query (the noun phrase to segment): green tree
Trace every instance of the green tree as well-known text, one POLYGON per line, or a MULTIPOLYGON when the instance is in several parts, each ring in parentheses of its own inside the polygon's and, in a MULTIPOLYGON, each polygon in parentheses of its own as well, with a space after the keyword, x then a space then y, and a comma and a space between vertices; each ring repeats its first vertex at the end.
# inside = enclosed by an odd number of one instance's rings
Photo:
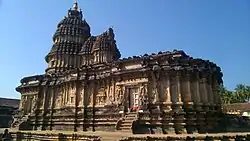
POLYGON ((236 87, 234 91, 230 91, 225 88, 224 86, 220 86, 218 90, 219 92, 220 98, 221 96, 221 101, 223 104, 238 103, 242 103, 250 101, 250 86, 247 86, 242 84, 238 84, 237 86, 236 84, 236 87))

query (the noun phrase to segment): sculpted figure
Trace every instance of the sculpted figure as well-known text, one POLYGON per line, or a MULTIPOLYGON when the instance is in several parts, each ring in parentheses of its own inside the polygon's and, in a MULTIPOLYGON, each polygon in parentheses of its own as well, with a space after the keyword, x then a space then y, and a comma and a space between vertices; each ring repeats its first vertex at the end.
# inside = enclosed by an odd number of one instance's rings
POLYGON ((153 72, 152 76, 152 80, 153 82, 152 83, 153 87, 152 92, 152 96, 153 102, 157 102, 159 97, 159 91, 158 93, 159 83, 158 84, 159 77, 159 73, 155 73, 153 72))
POLYGON ((122 104, 123 102, 124 97, 123 99, 122 89, 120 85, 117 89, 116 93, 116 97, 118 105, 122 104))
POLYGON ((59 88, 58 91, 58 93, 56 93, 56 104, 55 102, 56 106, 54 107, 60 107, 61 105, 61 98, 63 94, 63 92, 62 88, 59 88))
POLYGON ((31 110, 32 112, 35 111, 37 104, 37 96, 34 96, 32 100, 32 109, 31 110))

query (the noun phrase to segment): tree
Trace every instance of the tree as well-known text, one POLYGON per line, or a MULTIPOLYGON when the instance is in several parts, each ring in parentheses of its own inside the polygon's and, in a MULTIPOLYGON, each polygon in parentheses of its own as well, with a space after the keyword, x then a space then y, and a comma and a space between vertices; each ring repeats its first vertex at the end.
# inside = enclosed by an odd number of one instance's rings
POLYGON ((234 91, 230 91, 225 88, 224 86, 220 86, 218 90, 219 90, 219 94, 221 98, 222 104, 240 103, 242 103, 250 101, 250 86, 247 86, 242 84, 238 84, 237 86, 236 84, 236 87, 234 91))

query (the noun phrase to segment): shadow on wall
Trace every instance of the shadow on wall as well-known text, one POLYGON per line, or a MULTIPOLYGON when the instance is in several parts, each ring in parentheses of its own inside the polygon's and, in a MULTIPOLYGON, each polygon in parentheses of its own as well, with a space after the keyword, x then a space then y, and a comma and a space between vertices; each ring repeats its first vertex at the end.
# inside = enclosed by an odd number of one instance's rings
POLYGON ((27 121, 23 122, 19 125, 19 130, 33 130, 32 126, 29 119, 27 121))
POLYGON ((133 121, 132 126, 132 133, 135 134, 152 134, 152 133, 149 126, 146 125, 141 123, 142 122, 138 120, 134 120, 136 121, 133 121))

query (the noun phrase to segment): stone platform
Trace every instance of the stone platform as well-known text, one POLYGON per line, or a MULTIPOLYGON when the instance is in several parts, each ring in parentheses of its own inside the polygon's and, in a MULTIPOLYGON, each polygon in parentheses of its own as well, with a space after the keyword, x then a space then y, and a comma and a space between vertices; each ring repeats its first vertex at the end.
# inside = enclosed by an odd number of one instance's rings
POLYGON ((239 133, 237 132, 231 133, 227 133, 205 134, 182 134, 178 135, 174 134, 166 134, 168 135, 160 134, 134 134, 127 132, 104 132, 100 131, 96 132, 84 132, 78 131, 80 132, 62 131, 26 131, 10 130, 11 135, 13 136, 14 140, 37 140, 50 141, 54 140, 65 141, 71 140, 80 141, 164 141, 168 140, 175 141, 186 141, 184 140, 193 141, 226 141, 230 140, 231 141, 249 141, 250 139, 250 132, 243 132, 239 133))

